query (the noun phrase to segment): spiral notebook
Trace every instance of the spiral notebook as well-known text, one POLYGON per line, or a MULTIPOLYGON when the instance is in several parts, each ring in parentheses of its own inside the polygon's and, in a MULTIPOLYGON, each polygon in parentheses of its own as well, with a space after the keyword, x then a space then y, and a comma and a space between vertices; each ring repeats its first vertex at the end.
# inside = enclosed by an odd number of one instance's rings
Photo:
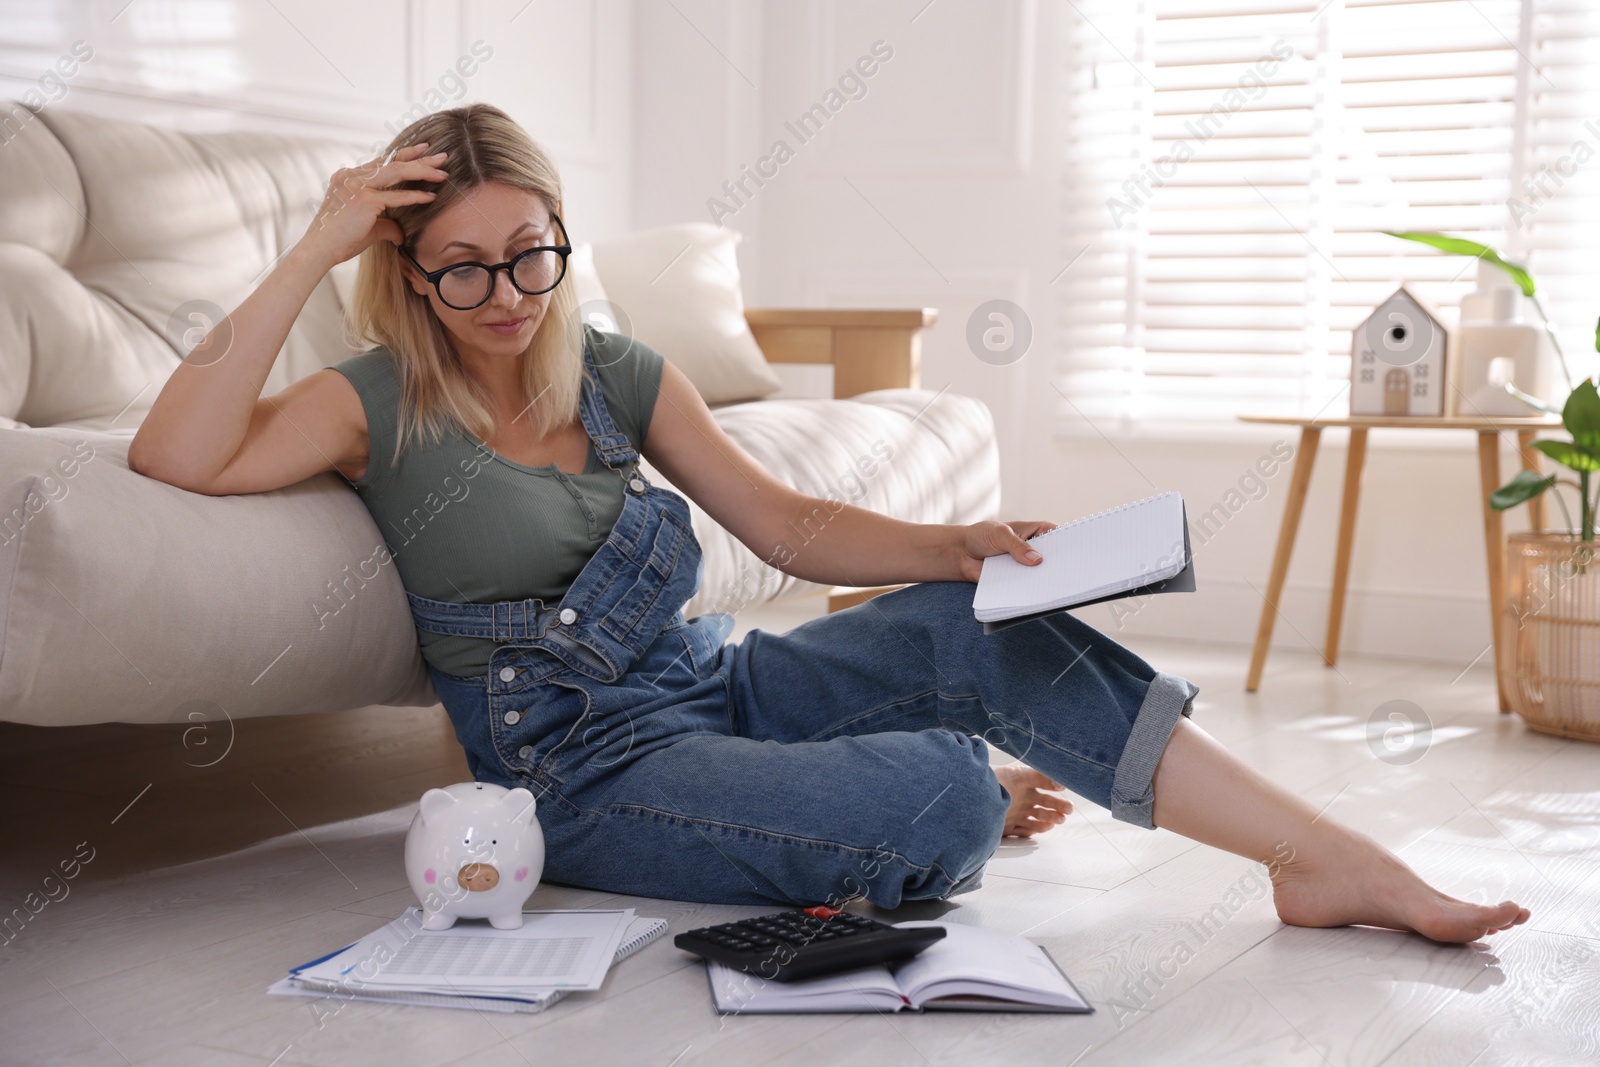
POLYGON ((1028 540, 1044 558, 1039 564, 1026 565, 1007 555, 985 557, 972 606, 986 633, 1055 612, 1121 598, 1160 592, 1193 591, 1196 587, 1185 506, 1180 493, 1173 491, 1135 501, 1070 522, 1028 540))

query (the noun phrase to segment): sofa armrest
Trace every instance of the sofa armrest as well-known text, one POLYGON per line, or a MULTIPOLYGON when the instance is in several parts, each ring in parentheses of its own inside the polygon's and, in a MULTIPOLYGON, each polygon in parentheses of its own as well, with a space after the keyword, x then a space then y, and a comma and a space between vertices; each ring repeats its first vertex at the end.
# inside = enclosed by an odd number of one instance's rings
POLYGON ((841 399, 877 389, 920 387, 921 332, 938 321, 936 308, 880 310, 814 309, 747 309, 745 315, 755 339, 769 363, 831 364, 834 369, 834 399, 841 399))

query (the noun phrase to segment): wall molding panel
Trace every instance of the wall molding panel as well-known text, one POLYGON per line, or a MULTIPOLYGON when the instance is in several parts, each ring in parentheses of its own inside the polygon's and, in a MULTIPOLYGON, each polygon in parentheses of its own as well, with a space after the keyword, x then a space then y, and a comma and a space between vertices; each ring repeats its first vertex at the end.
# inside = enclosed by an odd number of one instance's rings
POLYGON ((880 38, 896 52, 867 83, 867 96, 847 104, 817 137, 814 167, 819 173, 925 176, 931 171, 950 177, 1016 177, 1031 167, 1036 13, 1034 0, 1004 0, 994 4, 929 5, 914 22, 884 20, 871 8, 830 0, 811 8, 809 75, 818 97, 880 38), (877 95, 873 108, 851 109, 877 95))

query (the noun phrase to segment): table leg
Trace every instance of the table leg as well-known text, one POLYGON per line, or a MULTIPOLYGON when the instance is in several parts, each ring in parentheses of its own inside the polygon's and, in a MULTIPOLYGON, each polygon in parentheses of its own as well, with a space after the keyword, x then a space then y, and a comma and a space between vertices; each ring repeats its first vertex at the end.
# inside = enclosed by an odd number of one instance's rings
POLYGON ((1350 561, 1367 443, 1368 431, 1366 427, 1352 427, 1350 431, 1334 572, 1323 657, 1327 666, 1335 666, 1338 658, 1343 611, 1345 605, 1350 561))
POLYGON ((1299 446, 1275 553, 1245 686, 1246 691, 1253 692, 1258 689, 1282 591, 1306 498, 1321 431, 1320 427, 1307 426, 1302 428, 1299 446))
POLYGON ((1495 430, 1479 430, 1478 445, 1481 490, 1480 499, 1483 515, 1491 617, 1491 628, 1497 693, 1500 712, 1507 713, 1510 708, 1502 678, 1501 613, 1504 609, 1504 543, 1501 513, 1490 507, 1489 495, 1500 486, 1499 453, 1499 432, 1495 430))
MULTIPOLYGON (((1531 443, 1535 438, 1536 430, 1522 429, 1517 431, 1519 450, 1523 469, 1536 473, 1541 472, 1540 453, 1531 447, 1531 443)), ((1530 526, 1532 531, 1539 532, 1544 529, 1544 496, 1542 494, 1527 502, 1530 526)))

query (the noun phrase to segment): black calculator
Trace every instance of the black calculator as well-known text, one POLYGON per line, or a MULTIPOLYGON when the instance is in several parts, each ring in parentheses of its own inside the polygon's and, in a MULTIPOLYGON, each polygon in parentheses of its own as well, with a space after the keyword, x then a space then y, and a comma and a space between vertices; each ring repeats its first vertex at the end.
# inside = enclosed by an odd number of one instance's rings
POLYGON ((946 934, 942 927, 898 928, 868 917, 820 906, 802 910, 781 912, 677 934, 674 940, 676 947, 761 978, 784 982, 812 978, 873 965, 894 963, 914 957, 946 934))

